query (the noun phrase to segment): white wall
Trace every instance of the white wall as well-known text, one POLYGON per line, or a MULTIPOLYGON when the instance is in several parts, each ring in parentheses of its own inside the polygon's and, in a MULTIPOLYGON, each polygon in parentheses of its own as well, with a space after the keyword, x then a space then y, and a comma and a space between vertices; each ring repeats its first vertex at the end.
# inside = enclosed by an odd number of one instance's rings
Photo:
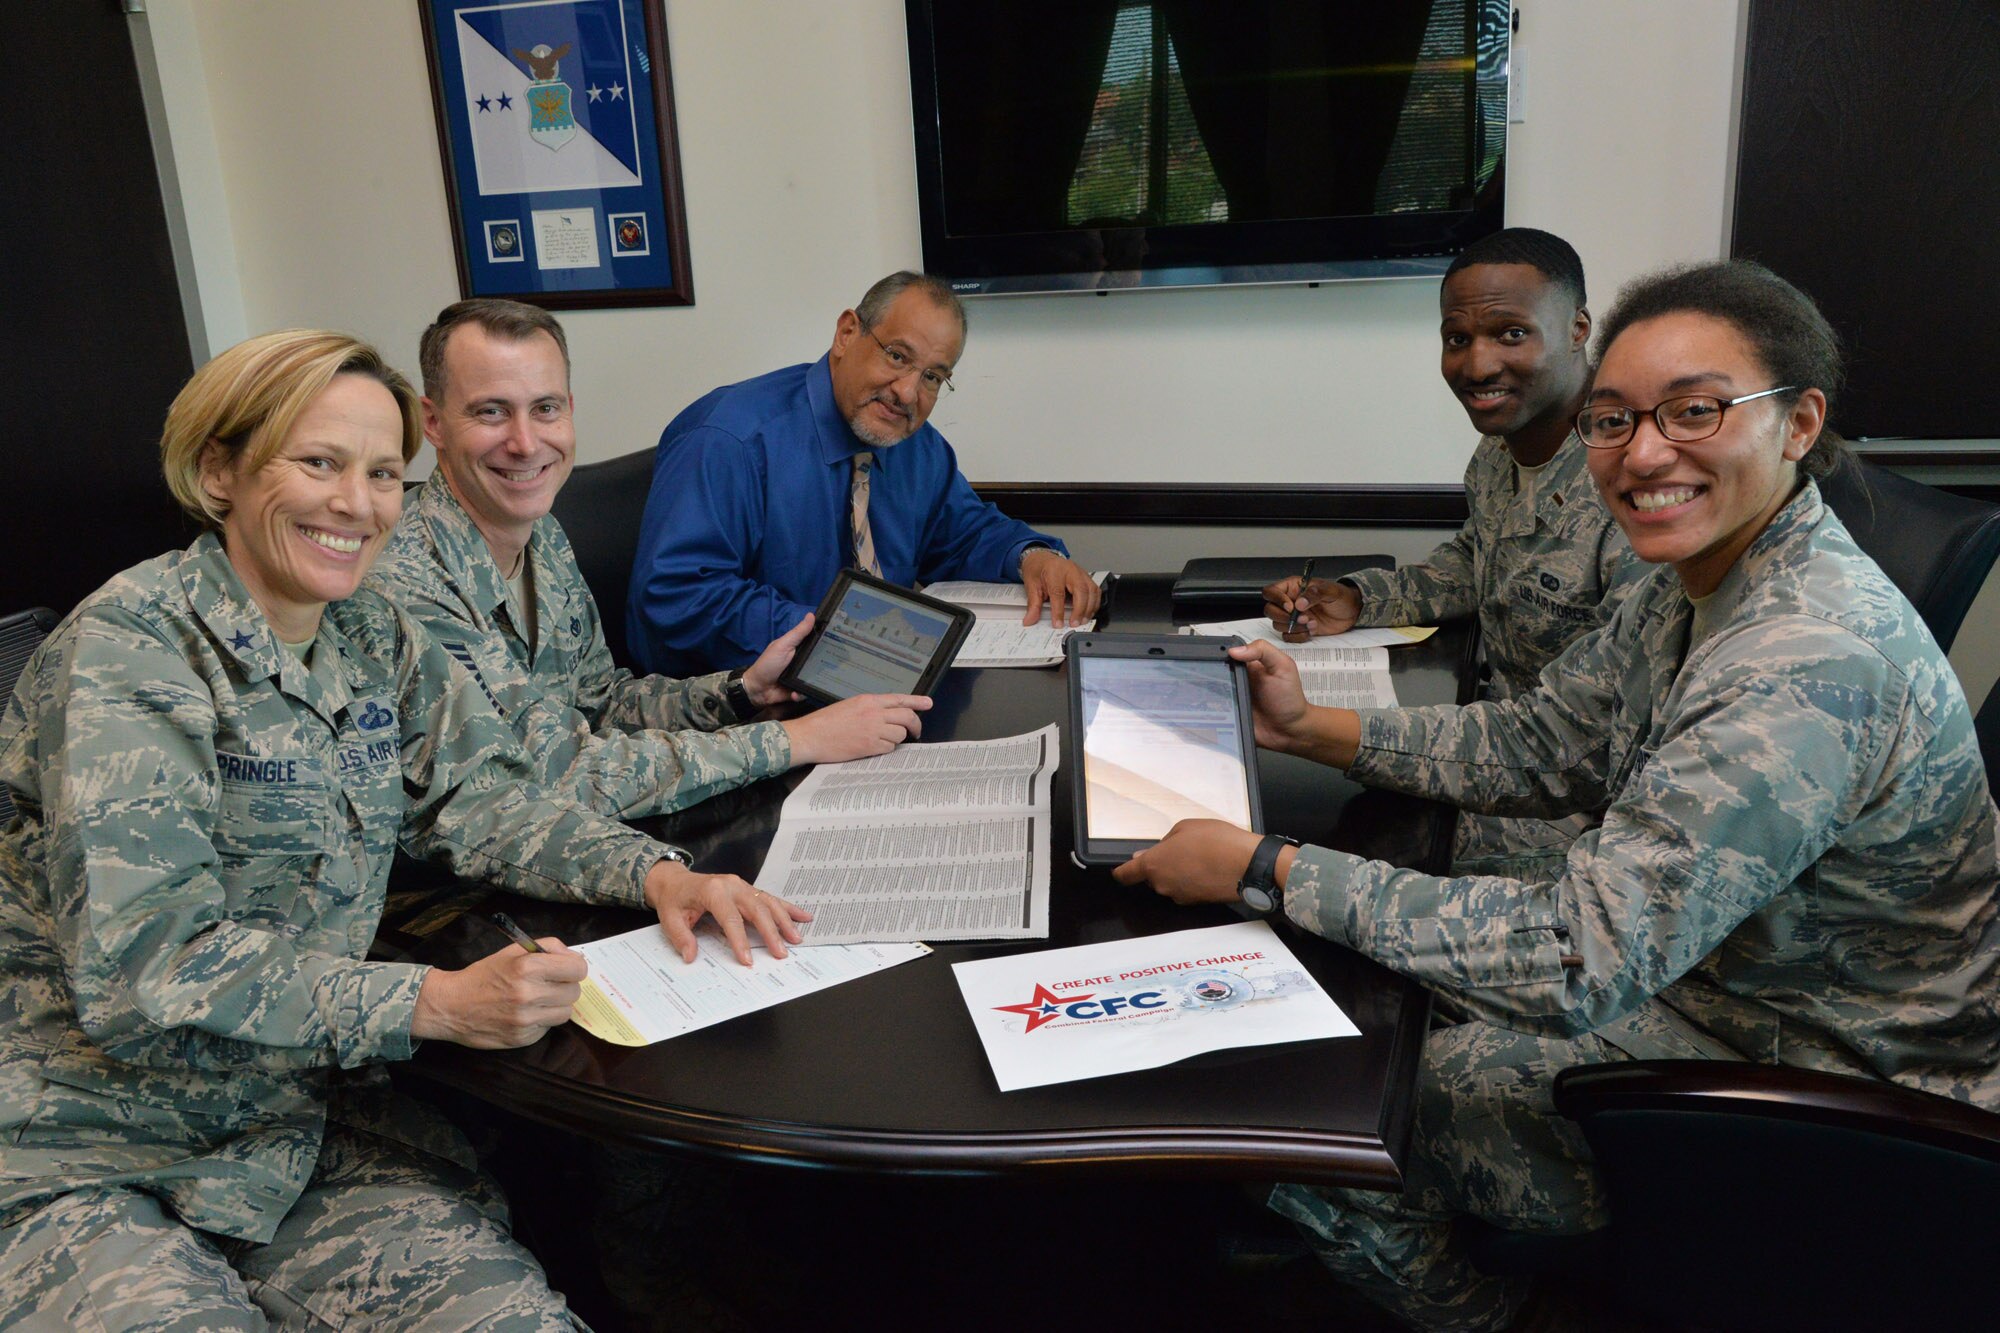
MULTIPOLYGON (((878 275, 920 262, 904 18, 901 0, 666 0, 697 303, 693 308, 569 313, 582 458, 594 461, 651 445, 670 416, 708 388, 823 352, 836 316, 878 275)), ((974 480, 1456 482, 1472 439, 1462 414, 1436 382, 1435 283, 1400 283, 992 299, 976 302, 956 394, 936 414, 974 480)), ((184 182, 197 214, 189 220, 210 329, 253 331, 301 323, 342 326, 378 342, 412 370, 417 332, 458 293, 416 4, 401 0, 150 0, 178 159, 220 174, 184 182)), ((1508 221, 1558 230, 1579 246, 1600 308, 1623 279, 1670 260, 1721 255, 1740 0, 1522 0, 1522 113, 1511 140, 1508 221)))

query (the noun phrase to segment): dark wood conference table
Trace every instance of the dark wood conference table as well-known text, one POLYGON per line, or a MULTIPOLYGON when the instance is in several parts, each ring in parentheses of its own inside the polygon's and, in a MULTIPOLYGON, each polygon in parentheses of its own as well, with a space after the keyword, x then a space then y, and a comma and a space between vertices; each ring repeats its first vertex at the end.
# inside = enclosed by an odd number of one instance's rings
MULTIPOLYGON (((1067 772, 1053 782, 1050 937, 1046 940, 939 945, 930 956, 649 1047, 618 1048, 565 1025, 528 1048, 494 1053, 434 1042, 421 1048, 411 1072, 516 1114, 587 1137, 744 1160, 885 1172, 1023 1176, 1282 1179, 1399 1190, 1429 999, 1418 986, 1345 949, 1280 922, 1285 942, 1361 1030, 1361 1036, 1213 1053, 1157 1069, 1007 1093, 999 1092, 950 970, 953 962, 1215 925, 1241 919, 1228 908, 1183 908, 1070 862, 1071 814, 1067 772)), ((1430 802, 1363 790, 1333 770, 1266 752, 1261 773, 1268 826, 1296 837, 1427 869, 1448 856, 1452 811, 1430 802)), ((579 942, 631 930, 647 919, 639 913, 541 903, 461 886, 451 908, 477 907, 435 926, 450 910, 384 929, 377 954, 457 966, 493 951, 499 940, 483 913, 502 906, 532 932, 579 942)), ((1019 734, 1065 716, 1065 673, 1058 669, 949 671, 925 722, 925 739, 976 739, 1019 734)), ((701 869, 755 876, 797 774, 768 780, 641 826, 689 849, 701 869)), ((1423 644, 1391 651, 1397 695, 1404 705, 1456 701, 1467 655, 1467 632, 1450 626, 1423 644)), ((1120 579, 1100 629, 1159 632, 1170 627, 1170 576, 1138 575, 1120 579)))

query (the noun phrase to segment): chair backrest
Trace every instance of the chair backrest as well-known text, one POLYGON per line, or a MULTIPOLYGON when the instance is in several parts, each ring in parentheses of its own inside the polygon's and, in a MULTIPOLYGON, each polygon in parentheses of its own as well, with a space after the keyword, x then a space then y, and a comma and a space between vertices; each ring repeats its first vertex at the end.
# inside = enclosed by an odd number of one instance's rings
MULTIPOLYGON (((56 614, 48 608, 39 607, 0 617, 0 713, 4 710, 18 680, 34 651, 58 622, 56 614)), ((10 794, 4 786, 0 786, 0 827, 10 822, 16 813, 10 794)))
POLYGON ((1996 682, 1975 716, 1975 730, 1989 782, 1989 792, 2000 795, 2000 682, 1996 682))
POLYGON ((2000 506, 1942 491, 1860 459, 1850 458, 1819 484, 1823 495, 1861 547, 1912 602, 1943 649, 1948 652, 1970 607, 2000 551, 2000 506))
POLYGON ((575 467, 552 509, 574 548, 579 568, 596 602, 606 638, 614 659, 621 665, 632 666, 626 643, 626 599, 639 531, 651 484, 655 451, 647 449, 602 462, 575 467))
POLYGON ((1651 1061, 1578 1067, 1559 1075, 1554 1092, 1558 1111, 1579 1123, 1605 1182, 1611 1215, 1611 1263, 1620 1297, 1669 1325, 1782 1333, 1788 1330, 1970 1329, 2000 1326, 2000 1308, 1988 1272, 2000 1202, 2000 1115, 1888 1083, 1777 1066, 1705 1061, 1651 1061))

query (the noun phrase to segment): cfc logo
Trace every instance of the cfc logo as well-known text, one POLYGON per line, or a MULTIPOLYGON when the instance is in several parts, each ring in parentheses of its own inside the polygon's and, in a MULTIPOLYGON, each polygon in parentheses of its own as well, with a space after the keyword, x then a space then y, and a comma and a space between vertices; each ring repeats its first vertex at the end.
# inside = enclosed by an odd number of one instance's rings
POLYGON ((1061 1019, 1082 1022, 1121 1017, 1135 1017, 1145 1011, 1161 1009, 1170 1006, 1164 991, 1151 990, 1097 997, 1090 993, 1059 996, 1037 982, 1032 1000, 1018 1004, 995 1006, 996 1011, 1025 1015, 1029 1034, 1045 1024, 1061 1019))

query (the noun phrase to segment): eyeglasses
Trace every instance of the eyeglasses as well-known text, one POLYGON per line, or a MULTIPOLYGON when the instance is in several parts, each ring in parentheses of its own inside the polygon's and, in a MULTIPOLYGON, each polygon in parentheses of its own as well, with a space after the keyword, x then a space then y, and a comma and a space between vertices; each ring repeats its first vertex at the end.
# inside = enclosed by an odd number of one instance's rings
POLYGON ((1671 442, 1686 443, 1705 439, 1718 433, 1727 409, 1743 403, 1791 391, 1796 386, 1782 386, 1725 400, 1709 395, 1685 395, 1665 400, 1648 410, 1613 404, 1598 404, 1586 408, 1575 417, 1575 430, 1586 447, 1598 449, 1621 448, 1631 441, 1640 418, 1651 415, 1661 435, 1671 442))
POLYGON ((933 399, 943 392, 953 391, 955 387, 948 373, 931 368, 919 368, 910 353, 901 347, 886 344, 869 329, 864 329, 880 349, 885 360, 899 379, 916 370, 922 391, 933 399))

